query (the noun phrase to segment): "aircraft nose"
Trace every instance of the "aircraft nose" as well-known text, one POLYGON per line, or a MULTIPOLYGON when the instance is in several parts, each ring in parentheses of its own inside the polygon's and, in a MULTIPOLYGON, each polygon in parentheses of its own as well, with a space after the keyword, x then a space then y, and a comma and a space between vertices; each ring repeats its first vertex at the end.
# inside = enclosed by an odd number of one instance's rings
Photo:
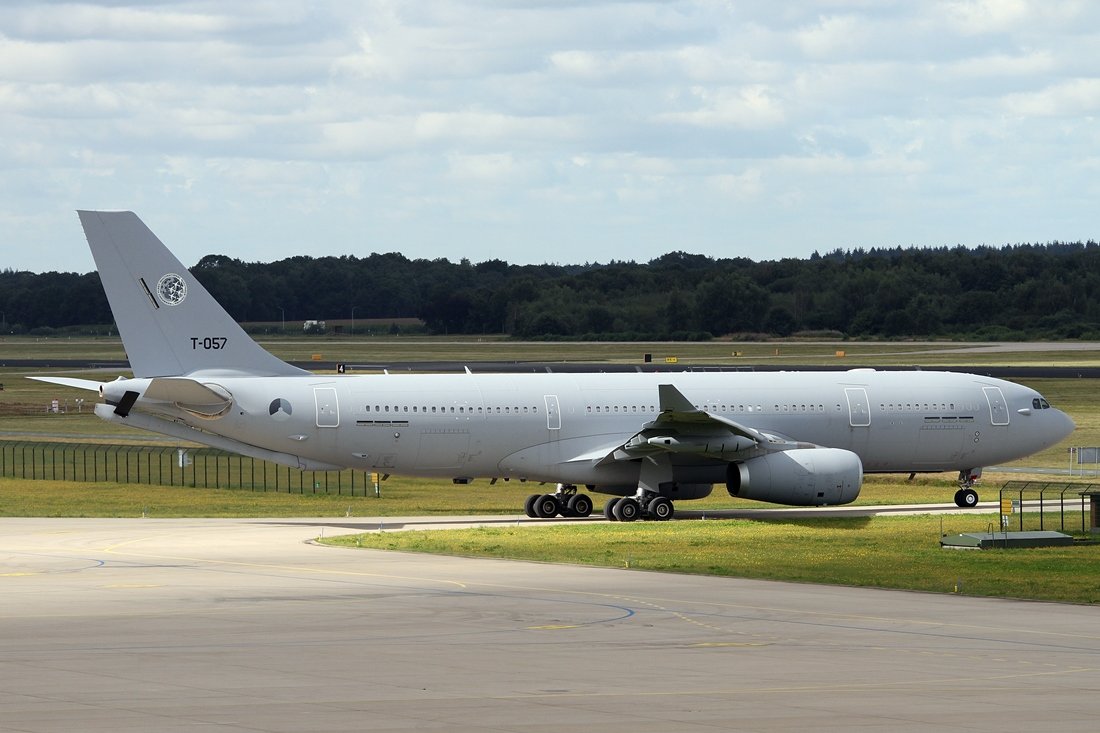
POLYGON ((1059 440, 1067 437, 1072 434, 1076 427, 1074 421, 1065 413, 1059 410, 1057 411, 1059 420, 1056 424, 1057 424, 1059 432, 1059 440))

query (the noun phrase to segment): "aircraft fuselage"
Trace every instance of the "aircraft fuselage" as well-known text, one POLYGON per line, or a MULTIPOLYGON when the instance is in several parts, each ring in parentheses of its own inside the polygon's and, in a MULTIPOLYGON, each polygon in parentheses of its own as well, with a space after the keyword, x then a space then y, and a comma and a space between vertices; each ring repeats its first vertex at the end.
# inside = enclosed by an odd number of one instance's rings
MULTIPOLYGON (((639 481, 637 462, 600 463, 600 459, 658 417, 658 384, 673 384, 701 411, 799 442, 851 451, 860 457, 865 472, 924 472, 960 470, 1009 461, 1047 447, 1064 437, 1070 419, 1054 408, 1040 408, 1041 395, 1029 388, 1002 380, 945 372, 890 372, 856 370, 844 372, 604 374, 422 375, 406 374, 275 377, 190 377, 232 395, 232 407, 215 419, 196 417, 166 404, 161 410, 200 428, 251 445, 321 463, 396 474, 456 478, 512 478, 590 485, 626 492, 639 481)), ((755 455, 753 449, 702 462, 696 458, 680 470, 684 482, 720 483, 731 457, 755 455)), ((682 429, 680 439, 690 446, 708 438, 682 429)))

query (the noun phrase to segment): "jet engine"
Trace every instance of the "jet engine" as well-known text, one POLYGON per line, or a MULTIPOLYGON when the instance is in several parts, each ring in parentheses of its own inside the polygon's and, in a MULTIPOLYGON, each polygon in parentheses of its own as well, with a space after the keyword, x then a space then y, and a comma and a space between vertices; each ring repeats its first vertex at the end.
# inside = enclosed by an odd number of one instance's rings
POLYGON ((729 494, 734 497, 798 506, 813 506, 846 504, 857 498, 862 484, 863 469, 860 458, 854 453, 846 450, 829 448, 809 448, 771 453, 728 465, 726 486, 729 494))

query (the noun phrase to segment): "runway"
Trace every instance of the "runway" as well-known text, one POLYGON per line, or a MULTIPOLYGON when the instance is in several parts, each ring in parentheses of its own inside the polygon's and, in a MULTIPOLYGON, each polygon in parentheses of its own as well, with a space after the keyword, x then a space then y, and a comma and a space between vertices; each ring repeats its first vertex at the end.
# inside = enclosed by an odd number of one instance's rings
POLYGON ((1100 708, 1100 617, 1094 607, 663 574, 659 573, 329 548, 306 543, 310 538, 377 526, 377 521, 280 520, 4 519, 0 519, 0 731, 631 731, 943 731, 1095 730, 1100 708))

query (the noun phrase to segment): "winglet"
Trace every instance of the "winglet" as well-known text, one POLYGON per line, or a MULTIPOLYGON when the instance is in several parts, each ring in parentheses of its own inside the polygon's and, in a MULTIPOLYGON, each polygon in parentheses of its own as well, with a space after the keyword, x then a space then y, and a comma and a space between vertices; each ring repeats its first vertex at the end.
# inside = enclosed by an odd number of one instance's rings
POLYGON ((78 211, 79 216, 135 377, 181 376, 201 371, 266 376, 308 373, 276 358, 252 340, 194 277, 133 212, 78 211))
POLYGON ((659 398, 660 412, 698 412, 697 408, 672 384, 658 384, 659 398))

